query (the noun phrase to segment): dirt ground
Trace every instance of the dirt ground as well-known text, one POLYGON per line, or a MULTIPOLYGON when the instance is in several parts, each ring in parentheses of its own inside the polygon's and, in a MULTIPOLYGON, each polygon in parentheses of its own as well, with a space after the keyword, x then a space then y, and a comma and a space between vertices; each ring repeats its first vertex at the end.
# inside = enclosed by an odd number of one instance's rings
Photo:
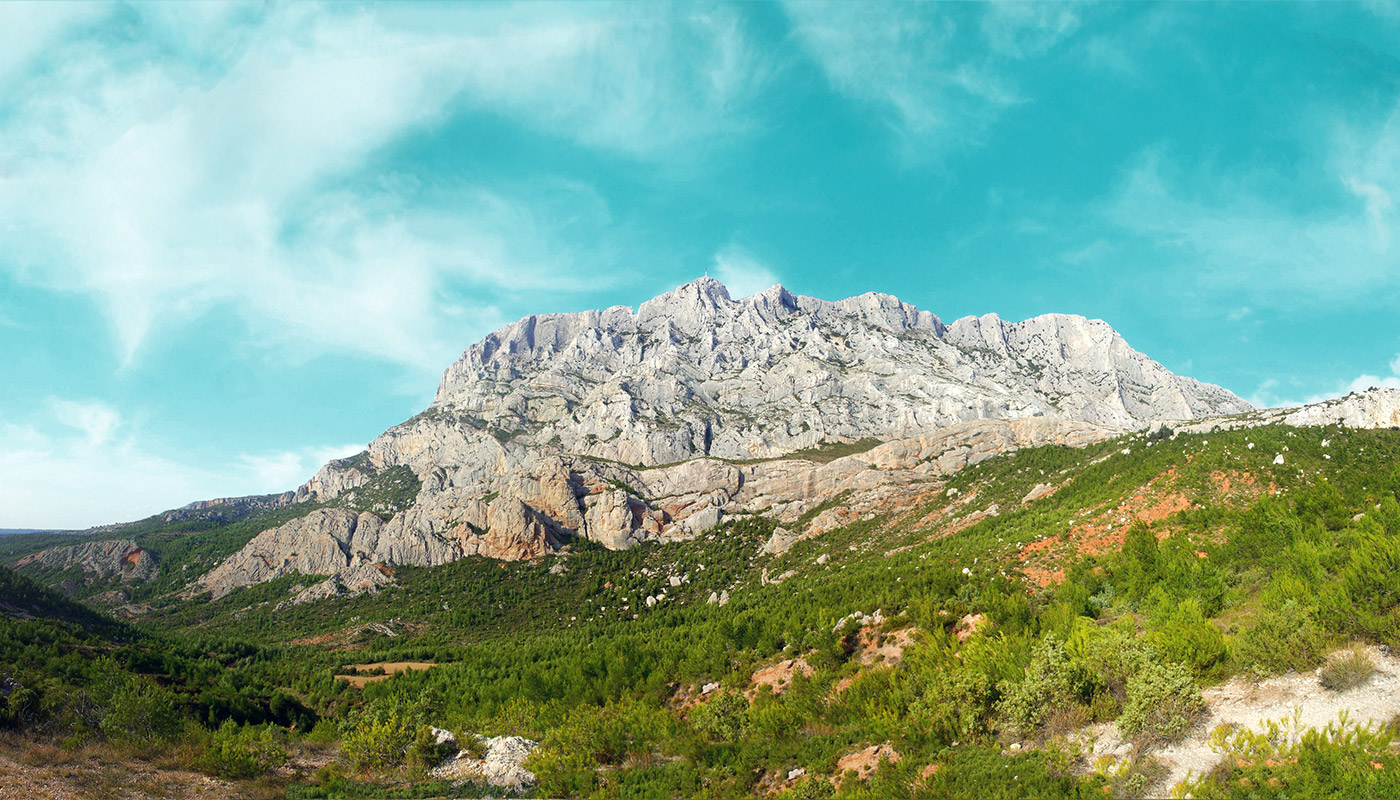
POLYGON ((52 760, 38 760, 43 754, 0 747, 0 800, 145 800, 149 798, 192 798, 196 800, 217 800, 221 798, 271 797, 276 795, 262 793, 250 794, 234 784, 183 770, 162 769, 143 762, 120 760, 88 751, 59 754, 52 760))
POLYGON ((386 679, 392 675, 407 671, 424 670, 436 665, 430 662, 383 662, 385 663, 350 665, 345 669, 355 669, 362 672, 378 668, 382 668, 386 674, 380 675, 338 675, 337 677, 346 680, 355 688, 363 688, 366 684, 386 679))
MULTIPOLYGON (((1356 724, 1386 724, 1400 713, 1400 658, 1374 647, 1368 650, 1377 668, 1375 675, 1364 685, 1342 692, 1331 691, 1321 686, 1317 671, 1287 674, 1256 682, 1241 677, 1202 692, 1209 708, 1201 721, 1185 739, 1152 752, 1166 767, 1166 776, 1154 789, 1155 796, 1169 796, 1174 788, 1190 774, 1199 776, 1211 770, 1222 757, 1211 750, 1208 742, 1212 731, 1222 724, 1231 724, 1257 731, 1262 730, 1264 721, 1290 718, 1297 712, 1304 727, 1320 728, 1337 721, 1344 710, 1356 724)), ((1124 756, 1130 748, 1120 737, 1115 724, 1101 724, 1085 730, 1084 738, 1093 740, 1093 758, 1101 755, 1124 756)))
POLYGON ((265 777, 249 781, 225 781, 185 769, 171 755, 149 759, 126 756, 96 745, 66 750, 50 744, 37 744, 15 734, 0 735, 0 800, 266 800, 284 796, 286 783, 301 778, 335 758, 335 749, 309 745, 289 748, 289 763, 265 777))

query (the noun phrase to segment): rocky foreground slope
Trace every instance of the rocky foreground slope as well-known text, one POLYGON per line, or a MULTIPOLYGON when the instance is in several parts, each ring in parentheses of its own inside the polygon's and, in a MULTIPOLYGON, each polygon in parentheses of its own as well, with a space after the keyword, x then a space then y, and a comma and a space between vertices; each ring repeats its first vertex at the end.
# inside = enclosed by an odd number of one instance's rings
MULTIPOLYGON (((1010 324, 991 314, 950 323, 887 295, 869 294, 834 302, 794 295, 779 286, 736 301, 719 282, 704 278, 632 308, 527 317, 484 338, 447 369, 431 407, 380 436, 359 456, 330 463, 295 494, 318 504, 372 489, 381 475, 407 468, 422 482, 414 502, 385 521, 379 510, 319 509, 256 537, 247 547, 201 578, 193 589, 218 595, 292 572, 333 576, 306 597, 388 581, 384 564, 434 565, 475 554, 506 560, 535 558, 581 536, 611 548, 697 536, 729 514, 751 512, 792 521, 839 497, 845 514, 916 498, 936 477, 1009 449, 1055 443, 1075 446, 1160 422, 1248 412, 1252 407, 1224 389, 1177 376, 1131 347, 1105 322, 1055 314, 1010 324)), ((800 536, 837 522, 817 515, 800 536)))

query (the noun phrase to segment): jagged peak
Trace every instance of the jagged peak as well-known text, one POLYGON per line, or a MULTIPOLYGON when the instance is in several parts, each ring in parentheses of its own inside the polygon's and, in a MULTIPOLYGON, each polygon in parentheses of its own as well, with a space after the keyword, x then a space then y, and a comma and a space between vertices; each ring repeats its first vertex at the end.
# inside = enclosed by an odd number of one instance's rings
POLYGON ((659 322, 672 325, 678 329, 694 332, 719 313, 735 305, 726 287, 719 281, 707 275, 642 303, 637 310, 637 319, 643 325, 659 322))

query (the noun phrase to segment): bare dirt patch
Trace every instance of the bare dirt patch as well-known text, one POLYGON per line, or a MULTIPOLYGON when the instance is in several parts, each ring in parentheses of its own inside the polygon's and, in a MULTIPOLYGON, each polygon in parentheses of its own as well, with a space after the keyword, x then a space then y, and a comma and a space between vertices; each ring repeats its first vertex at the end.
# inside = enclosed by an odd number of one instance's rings
MULTIPOLYGON (((1324 688, 1319 679, 1319 671, 1286 674, 1260 681, 1238 678, 1203 692, 1208 708, 1198 725, 1181 741, 1156 749, 1153 753, 1166 768, 1166 776, 1153 789, 1152 796, 1169 796, 1174 788, 1190 774, 1200 775, 1210 771, 1222 757, 1210 749, 1209 740, 1212 731, 1221 725, 1233 725, 1261 732, 1264 721, 1291 718, 1296 713, 1303 727, 1320 728, 1337 721, 1343 711, 1357 724, 1387 725, 1400 711, 1400 659, 1388 651, 1372 647, 1366 649, 1378 670, 1367 683, 1347 691, 1337 692, 1324 688)), ((1114 723, 1095 725, 1081 732, 1083 739, 1094 747, 1091 759, 1101 756, 1122 757, 1132 749, 1121 737, 1114 723)))
POLYGON ((899 665, 904 650, 913 643, 916 628, 911 627, 888 633, 883 633, 870 626, 865 626, 858 635, 858 650, 855 655, 857 662, 866 666, 878 663, 890 666, 899 665))
POLYGON ((813 669, 804 658, 786 660, 765 668, 755 671, 751 677, 752 688, 748 689, 745 693, 751 701, 756 697, 760 686, 766 685, 771 687, 773 694, 778 695, 783 693, 791 684, 796 675, 811 676, 813 669))
POLYGON ((374 664, 348 665, 345 670, 355 670, 361 673, 382 668, 385 674, 368 675, 364 674, 338 675, 337 678, 345 680, 354 688, 363 688, 366 684, 386 679, 393 675, 408 671, 425 670, 436 665, 431 662, 386 662, 374 664))
POLYGON ((858 779, 867 780, 878 768, 882 762, 897 763, 901 758, 900 754, 891 747, 889 743, 874 745, 844 756, 838 759, 836 766, 836 775, 838 780, 848 771, 854 771, 858 779))
MULTIPOLYGON (((1137 522, 1154 525, 1194 506, 1193 500, 1176 488, 1178 477, 1175 468, 1169 468, 1132 492, 1130 496, 1115 506, 1070 526, 1069 530, 1028 543, 1016 553, 1017 565, 1029 580, 1044 588, 1064 581, 1064 571, 1060 565, 1083 555, 1099 555, 1121 549, 1128 529, 1137 522)), ((1159 538, 1166 537, 1168 530, 1158 530, 1159 538)))
POLYGON ((195 800, 221 800, 225 798, 260 798, 277 796, 269 787, 224 781, 183 770, 159 768, 144 761, 119 759, 107 754, 88 749, 64 752, 53 758, 36 759, 27 757, 23 748, 0 747, 0 800, 145 800, 149 798, 191 798, 195 800))

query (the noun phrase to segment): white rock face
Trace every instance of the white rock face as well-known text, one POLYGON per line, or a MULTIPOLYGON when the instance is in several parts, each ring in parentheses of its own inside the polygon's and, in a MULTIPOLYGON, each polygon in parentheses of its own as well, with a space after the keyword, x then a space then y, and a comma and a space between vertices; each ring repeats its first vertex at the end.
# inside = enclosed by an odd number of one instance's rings
MULTIPOLYGON (((1157 420, 1246 411, 1251 407, 1223 389, 1176 376, 1132 348, 1105 322, 1052 314, 1010 324, 993 315, 964 318, 947 327, 935 316, 887 295, 869 294, 833 303, 792 294, 779 286, 735 302, 714 279, 702 279, 642 304, 636 313, 623 306, 601 311, 528 317, 486 337, 445 372, 431 410, 464 426, 541 446, 556 442, 563 451, 634 464, 670 463, 705 455, 734 459, 772 457, 827 441, 866 437, 899 438, 969 420, 986 418, 1061 417, 1134 430, 1157 420)), ((393 446, 400 463, 411 463, 447 444, 393 446)))
MULTIPOLYGON (((839 491, 870 509, 942 475, 1015 447, 1053 443, 1079 445, 1157 422, 1250 411, 1248 404, 1221 388, 1176 376, 1132 348, 1104 322, 1056 314, 1010 324, 991 314, 948 324, 889 295, 869 294, 834 302, 793 295, 779 286, 736 302, 721 284, 706 277, 639 306, 527 317, 484 338, 445 371, 434 402, 425 412, 377 437, 363 459, 330 463, 296 494, 325 501, 366 483, 377 469, 406 465, 424 484, 416 502, 387 523, 324 510, 262 534, 200 582, 214 595, 295 571, 335 575, 366 564, 438 564, 472 554, 512 560, 538 557, 576 536, 616 549, 699 536, 733 513, 762 511, 789 523, 839 491), (871 439, 885 443, 828 463, 786 456, 807 448, 871 439)), ((793 541, 840 523, 840 515, 822 514, 815 529, 793 532, 793 541)))
MULTIPOLYGON (((1364 392, 1354 392, 1344 397, 1326 400, 1298 407, 1264 409, 1220 419, 1208 418, 1176 426, 1176 430, 1187 432, 1208 432, 1213 429, 1229 430, 1272 424, 1284 424, 1296 427, 1310 427, 1334 425, 1359 429, 1400 428, 1400 389, 1374 388, 1364 392)), ((1323 439, 1322 447, 1328 446, 1329 442, 1323 439)))
POLYGON ((476 736, 486 747, 485 758, 475 759, 465 749, 432 771, 435 777, 457 780, 482 780, 489 785, 518 791, 533 786, 537 777, 523 766, 532 751, 539 746, 537 742, 521 737, 510 737, 504 736, 488 738, 476 736))
POLYGON ((155 576, 157 569, 152 554, 142 549, 133 539, 86 542, 77 545, 53 547, 19 559, 13 566, 23 569, 27 567, 60 570, 76 567, 100 580, 119 579, 124 583, 150 580, 155 576))

